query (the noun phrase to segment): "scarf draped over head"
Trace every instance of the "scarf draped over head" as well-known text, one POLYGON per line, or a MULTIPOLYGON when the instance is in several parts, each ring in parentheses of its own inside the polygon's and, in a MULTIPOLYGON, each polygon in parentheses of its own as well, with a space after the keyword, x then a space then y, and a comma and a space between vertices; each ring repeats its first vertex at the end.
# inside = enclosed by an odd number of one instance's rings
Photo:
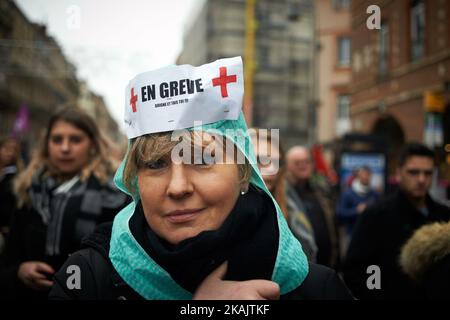
MULTIPOLYGON (((114 220, 109 255, 113 266, 128 285, 145 298, 150 299, 191 299, 193 293, 184 288, 172 278, 171 274, 156 262, 137 241, 130 229, 130 222, 140 198, 136 196, 132 202, 119 213, 114 220)), ((271 280, 279 284, 282 294, 286 294, 301 285, 308 272, 308 262, 299 242, 290 231, 278 205, 268 190, 257 167, 254 153, 242 112, 237 120, 225 120, 199 127, 193 127, 188 130, 201 130, 211 133, 220 134, 233 142, 246 157, 252 165, 252 172, 250 183, 264 192, 272 201, 276 209, 276 219, 279 234, 275 265, 272 271, 271 280)), ((124 185, 123 176, 126 159, 124 159, 115 175, 115 182, 119 189, 131 195, 124 185)))
MULTIPOLYGON (((267 228, 276 240, 267 245, 269 249, 274 244, 273 261, 268 263, 270 270, 262 268, 262 276, 278 283, 282 294, 286 294, 300 286, 308 274, 308 262, 299 242, 291 232, 278 205, 264 183, 256 162, 254 151, 242 111, 243 83, 242 60, 238 58, 224 59, 196 68, 187 65, 172 67, 138 75, 129 84, 126 89, 126 97, 125 122, 129 139, 128 153, 131 147, 132 138, 150 133, 171 131, 177 129, 184 129, 190 131, 202 131, 212 135, 223 137, 232 142, 251 165, 252 171, 250 180, 251 200, 258 202, 268 200, 271 206, 266 203, 256 216, 252 215, 251 210, 241 216, 236 210, 232 211, 220 228, 211 232, 202 232, 196 237, 182 241, 196 247, 198 252, 212 252, 205 249, 209 246, 202 242, 204 238, 220 247, 224 239, 229 239, 229 233, 237 232, 231 238, 233 242, 258 248, 259 233, 261 228, 247 229, 247 224, 241 229, 228 226, 229 221, 245 221, 246 217, 253 217, 262 225, 268 222, 271 227, 267 228), (203 77, 201 90, 184 100, 190 102, 177 107, 177 114, 171 109, 161 108, 154 104, 162 99, 150 100, 137 99, 136 92, 147 89, 147 97, 149 90, 146 83, 156 83, 179 77, 186 78, 203 77), (201 125, 189 121, 197 117, 204 121, 201 125), (226 90, 221 77, 230 81, 226 90), (259 198, 254 192, 262 192, 264 196, 259 198), (170 115, 174 122, 164 122, 170 115), (166 123, 165 130, 156 130, 166 123), (241 239, 239 233, 249 233, 241 239), (263 211, 273 216, 264 217, 263 211), (193 123, 193 127, 186 127, 187 123, 193 123), (173 125, 173 129, 166 128, 173 125)), ((139 238, 141 233, 136 228, 136 218, 143 214, 139 209, 140 201, 139 191, 135 195, 125 187, 124 173, 128 152, 117 171, 114 179, 118 188, 133 197, 133 201, 118 214, 114 220, 110 244, 109 257, 115 269, 125 282, 145 299, 191 299, 196 285, 200 279, 192 282, 172 268, 171 261, 181 261, 181 255, 185 254, 186 247, 159 246, 165 239, 158 239, 147 232, 147 239, 139 238), (175 256, 167 252, 176 252, 175 256), (153 250, 146 246, 146 242, 153 250)), ((233 272, 231 262, 226 277, 247 279, 261 275, 257 272, 242 276, 243 271, 233 272)), ((224 258, 234 260, 229 257, 236 253, 241 254, 246 250, 227 252, 228 248, 218 251, 225 254, 224 258)), ((204 268, 203 277, 210 269, 204 265, 201 254, 197 262, 204 268)), ((233 209, 251 207, 239 200, 233 209)), ((184 261, 191 266, 193 261, 184 261)), ((146 223, 144 218, 141 223, 146 223)))

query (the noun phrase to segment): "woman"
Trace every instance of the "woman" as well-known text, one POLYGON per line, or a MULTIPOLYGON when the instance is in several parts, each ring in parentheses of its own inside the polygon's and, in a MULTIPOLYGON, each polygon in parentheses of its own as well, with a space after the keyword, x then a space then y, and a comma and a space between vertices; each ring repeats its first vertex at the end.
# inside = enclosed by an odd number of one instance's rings
POLYGON ((10 234, 1 260, 0 277, 1 294, 8 298, 46 298, 53 283, 52 277, 69 255, 78 249, 82 238, 92 232, 97 224, 112 220, 114 216, 125 204, 126 196, 117 190, 111 183, 113 169, 110 165, 106 153, 105 146, 95 123, 86 113, 76 108, 58 110, 50 119, 43 141, 25 171, 18 176, 15 186, 19 209, 13 213, 10 234))
POLYGON ((23 168, 23 164, 20 155, 20 147, 18 142, 13 138, 0 139, 0 202, 1 206, 0 211, 0 254, 3 249, 4 237, 6 237, 9 231, 9 227, 11 215, 16 205, 16 201, 13 190, 13 179, 23 168))
MULTIPOLYGON (((317 287, 310 284, 311 273, 317 274, 316 266, 310 268, 298 242, 290 232, 278 206, 265 186, 258 170, 242 112, 233 120, 221 118, 207 124, 188 127, 182 134, 166 130, 170 124, 162 125, 163 120, 153 122, 157 115, 178 116, 177 124, 192 118, 192 110, 201 105, 200 112, 195 115, 201 118, 208 112, 214 112, 223 105, 210 105, 211 97, 217 97, 217 91, 204 80, 198 94, 188 99, 193 102, 186 107, 186 114, 181 106, 177 106, 177 113, 170 113, 170 109, 152 108, 141 99, 132 100, 136 91, 131 90, 130 99, 133 108, 126 108, 126 123, 132 127, 127 155, 114 178, 119 188, 133 197, 133 202, 117 215, 112 225, 105 225, 84 242, 84 248, 70 257, 55 277, 55 283, 50 294, 50 299, 128 299, 257 298, 272 299, 281 294, 282 299, 313 296, 317 287), (72 277, 71 266, 78 266, 81 278, 72 277), (149 117, 143 117, 138 113, 149 111, 149 117)), ((193 67, 185 66, 160 69, 152 73, 139 75, 130 82, 127 92, 140 85, 136 82, 153 83, 159 80, 180 77, 176 70, 182 70, 182 77, 191 77, 188 69, 193 67)), ((328 289, 323 297, 350 297, 344 286, 332 272, 328 289)), ((229 91, 222 90, 222 96, 235 94, 229 91)), ((217 70, 216 65, 210 64, 207 70, 217 70)), ((219 60, 221 65, 232 59, 219 60)), ((228 66, 229 73, 235 71, 232 66, 228 66)))
POLYGON ((437 223, 428 224, 419 228, 403 246, 400 255, 399 263, 402 269, 409 277, 413 281, 415 285, 423 290, 423 298, 429 300, 450 300, 450 222, 435 222, 437 223))
POLYGON ((314 233, 310 222, 305 213, 300 199, 295 199, 287 196, 293 192, 288 193, 290 186, 286 182, 286 168, 284 164, 285 156, 284 152, 278 137, 272 135, 272 130, 254 128, 250 130, 250 134, 258 161, 258 165, 265 183, 267 187, 279 205, 287 222, 292 232, 300 242, 303 250, 307 256, 309 262, 316 262, 317 246, 314 239, 314 233))

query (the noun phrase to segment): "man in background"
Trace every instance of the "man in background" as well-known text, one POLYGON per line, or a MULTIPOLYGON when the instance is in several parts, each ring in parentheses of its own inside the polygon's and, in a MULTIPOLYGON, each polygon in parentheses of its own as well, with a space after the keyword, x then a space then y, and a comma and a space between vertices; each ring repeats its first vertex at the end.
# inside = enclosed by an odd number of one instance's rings
POLYGON ((450 221, 450 209, 434 201, 428 194, 431 185, 433 170, 435 165, 433 152, 423 144, 412 143, 405 146, 400 155, 397 175, 399 190, 391 196, 364 211, 357 221, 349 247, 344 266, 344 279, 356 298, 363 299, 420 299, 424 297, 422 289, 413 283, 401 269, 399 262, 399 255, 402 247, 415 231, 426 223, 450 221), (377 286, 368 286, 368 278, 372 275, 368 270, 372 265, 379 269, 379 282, 377 286))
POLYGON ((351 186, 345 190, 342 194, 337 207, 337 214, 338 222, 343 228, 341 236, 341 251, 345 252, 350 241, 357 218, 368 206, 373 204, 379 199, 379 195, 371 186, 371 181, 372 173, 370 168, 366 166, 362 166, 356 170, 355 177, 352 181, 351 186))
POLYGON ((310 151, 306 148, 301 146, 294 146, 288 152, 286 157, 289 183, 294 191, 292 195, 287 196, 299 197, 303 204, 306 214, 312 225, 318 250, 317 255, 317 263, 325 265, 332 268, 337 268, 339 259, 339 250, 334 211, 334 205, 331 200, 331 198, 323 188, 317 184, 313 178, 314 165, 312 159, 310 151))

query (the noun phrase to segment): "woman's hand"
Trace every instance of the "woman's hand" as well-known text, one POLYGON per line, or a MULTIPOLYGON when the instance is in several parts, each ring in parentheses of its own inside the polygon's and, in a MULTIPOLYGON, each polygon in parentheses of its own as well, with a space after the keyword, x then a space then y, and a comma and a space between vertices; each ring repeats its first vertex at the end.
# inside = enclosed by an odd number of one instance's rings
POLYGON ((49 288, 53 285, 52 281, 48 280, 48 275, 53 275, 55 272, 53 268, 49 265, 43 262, 33 261, 28 261, 30 262, 25 262, 20 265, 17 273, 18 277, 26 286, 35 290, 44 290, 49 288))
POLYGON ((223 280, 227 269, 227 262, 225 262, 215 270, 206 278, 204 280, 197 289, 193 298, 195 300, 278 300, 280 295, 280 289, 278 284, 274 282, 266 280, 231 281, 223 280))

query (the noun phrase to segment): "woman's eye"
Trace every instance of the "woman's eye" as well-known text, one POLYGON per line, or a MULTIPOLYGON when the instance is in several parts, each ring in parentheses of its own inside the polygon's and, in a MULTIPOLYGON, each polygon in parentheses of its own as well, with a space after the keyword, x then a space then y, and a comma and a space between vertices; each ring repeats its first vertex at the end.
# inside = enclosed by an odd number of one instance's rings
POLYGON ((52 136, 51 139, 52 143, 56 144, 60 144, 63 140, 64 139, 60 136, 52 136))
POLYGON ((145 163, 144 165, 147 169, 158 170, 156 169, 161 169, 167 166, 167 162, 166 161, 162 159, 159 159, 155 161, 150 161, 145 163))
POLYGON ((80 143, 82 141, 82 137, 78 136, 71 136, 70 138, 70 142, 76 144, 80 143))

